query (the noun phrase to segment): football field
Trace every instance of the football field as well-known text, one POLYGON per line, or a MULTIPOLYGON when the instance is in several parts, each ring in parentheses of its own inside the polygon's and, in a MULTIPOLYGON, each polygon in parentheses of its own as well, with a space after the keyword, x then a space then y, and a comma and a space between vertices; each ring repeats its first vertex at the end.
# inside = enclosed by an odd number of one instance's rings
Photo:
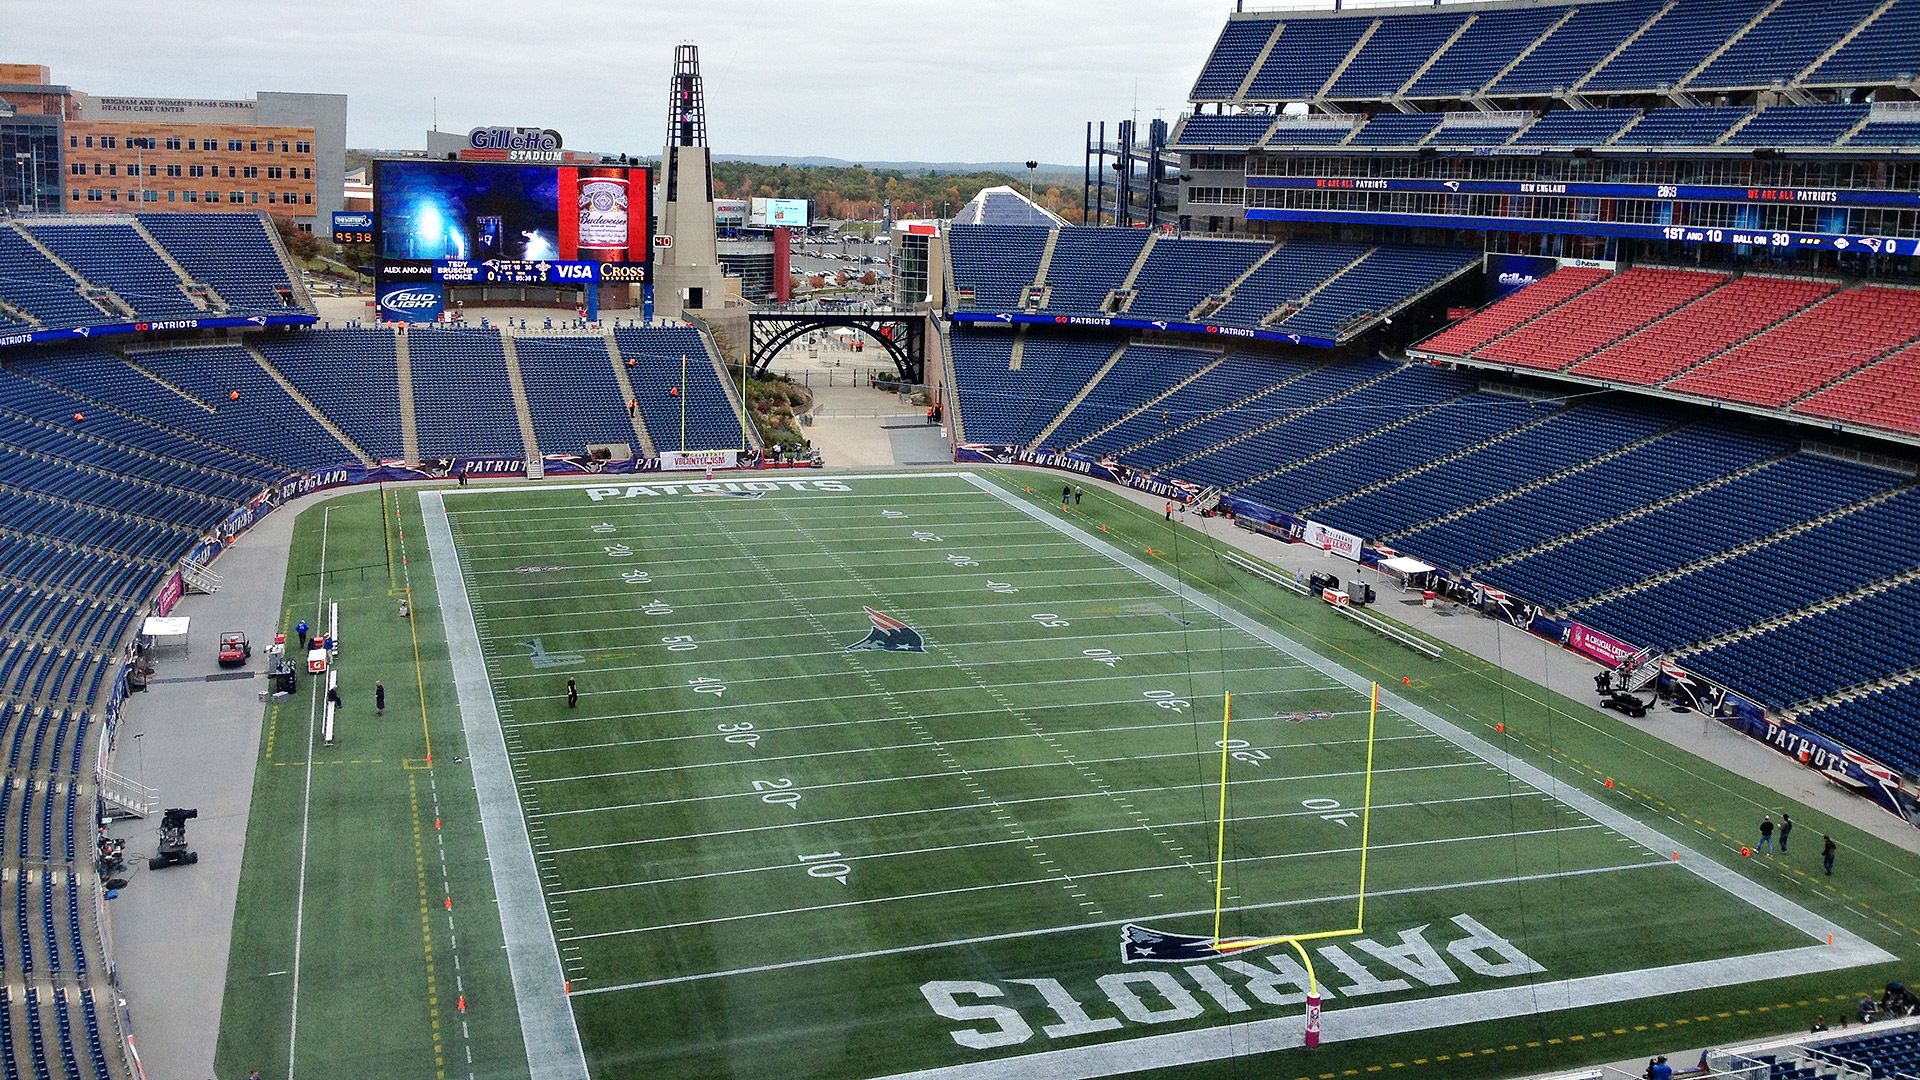
MULTIPOLYGON (((997 474, 785 475, 763 480, 652 479, 422 493, 420 497, 533 1074, 722 1076, 1097 1075, 1235 1059, 1300 1044, 1309 984, 1324 998, 1323 1034, 1351 1066, 1371 1039, 1881 962, 1889 954, 1512 751, 1468 705, 1444 716, 1387 691, 1370 726, 1370 680, 1305 647, 1246 601, 1307 604, 1249 576, 1239 596, 1179 558, 1109 534, 997 474), (1217 910, 1223 938, 1312 937, 1249 951, 1213 949, 1217 910)), ((1416 679, 1430 660, 1379 644, 1416 679)), ((1328 1060, 1301 1058, 1297 1074, 1319 1075, 1328 1060)))

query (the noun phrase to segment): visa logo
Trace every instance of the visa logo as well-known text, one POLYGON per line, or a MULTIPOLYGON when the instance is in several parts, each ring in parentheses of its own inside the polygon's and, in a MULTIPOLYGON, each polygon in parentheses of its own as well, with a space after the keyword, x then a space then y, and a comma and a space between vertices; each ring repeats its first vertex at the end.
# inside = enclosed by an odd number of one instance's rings
POLYGON ((555 277, 562 280, 570 280, 591 281, 594 277, 593 268, 590 264, 572 263, 555 263, 553 267, 555 277))

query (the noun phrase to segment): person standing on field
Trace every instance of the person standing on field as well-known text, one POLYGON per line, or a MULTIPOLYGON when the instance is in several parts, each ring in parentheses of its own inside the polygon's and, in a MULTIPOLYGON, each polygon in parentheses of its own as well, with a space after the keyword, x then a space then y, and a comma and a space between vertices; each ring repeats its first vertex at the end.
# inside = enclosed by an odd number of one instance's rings
POLYGON ((579 699, 579 695, 575 678, 569 675, 566 686, 567 703, 569 708, 576 708, 579 699))
POLYGON ((1783 818, 1778 832, 1779 850, 1782 855, 1787 853, 1789 837, 1793 828, 1790 813, 1783 813, 1783 818))
POLYGON ((376 713, 383 716, 386 696, 383 683, 376 679, 375 692, 376 713))
POLYGON ((1835 856, 1837 847, 1830 835, 1824 835, 1823 839, 1822 858, 1825 875, 1832 876, 1835 856))
POLYGON ((1756 851, 1764 853, 1771 853, 1773 848, 1773 839, 1775 826, 1771 819, 1770 815, 1764 815, 1759 827, 1760 841, 1756 851))

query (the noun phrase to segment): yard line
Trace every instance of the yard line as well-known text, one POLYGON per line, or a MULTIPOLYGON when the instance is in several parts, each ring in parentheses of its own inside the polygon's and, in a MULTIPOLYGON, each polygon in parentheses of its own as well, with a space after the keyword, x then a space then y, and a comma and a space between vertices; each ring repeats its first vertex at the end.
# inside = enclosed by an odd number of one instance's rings
MULTIPOLYGON (((983 497, 980 502, 989 512, 979 514, 961 513, 945 518, 923 513, 904 518, 879 519, 877 524, 852 526, 834 531, 848 534, 865 529, 896 529, 903 524, 918 527, 942 524, 952 521, 964 523, 974 521, 992 522, 1004 525, 1009 520, 1003 508, 997 503, 983 497)), ((461 529, 460 537, 463 541, 482 536, 522 536, 566 533, 577 536, 581 526, 569 525, 550 528, 461 529)), ((779 528, 736 528, 731 529, 738 536, 774 535, 783 536, 790 535, 790 530, 779 528)), ((954 495, 964 498, 974 492, 956 491, 954 495)), ((646 528, 649 522, 633 522, 636 527, 646 528)))
MULTIPOLYGON (((629 671, 652 671, 673 668, 712 669, 718 663, 738 663, 746 657, 729 660, 688 660, 675 662, 601 666, 584 669, 595 675, 629 671)), ((1007 665, 1089 663, 1085 655, 1021 657, 950 662, 962 667, 990 667, 1007 665)), ((729 688, 742 685, 818 677, 819 671, 799 674, 746 678, 729 676, 722 680, 729 688)), ((845 648, 814 653, 798 652, 751 660, 757 664, 768 661, 835 657, 844 654, 845 648)), ((552 671, 537 671, 521 674, 495 676, 495 683, 532 679, 552 679, 552 671)), ((1213 652, 1252 651, 1271 654, 1271 646, 1251 641, 1243 645, 1222 646, 1213 652)), ((1163 657, 1177 661, 1183 659, 1177 653, 1145 653, 1129 658, 1139 660, 1163 657)), ((1188 673, 1183 668, 1170 672, 1137 672, 1138 677, 1169 676, 1188 673)), ((974 644, 992 644, 996 642, 974 642, 966 643, 938 642, 937 645, 974 644)), ((671 690, 680 688, 670 684, 657 689, 671 690)), ((1284 667, 1271 670, 1291 670, 1284 667)))
MULTIPOLYGON (((891 500, 906 498, 930 498, 951 499, 956 493, 967 494, 969 489, 933 491, 876 491, 866 495, 856 490, 801 488, 784 486, 829 481, 844 483, 853 481, 951 479, 964 478, 959 471, 917 471, 895 473, 827 474, 814 478, 761 481, 783 485, 772 493, 793 501, 820 501, 842 504, 859 499, 891 500)), ((722 482, 703 481, 689 473, 685 479, 631 480, 613 475, 579 482, 561 482, 550 479, 541 483, 507 486, 488 485, 464 489, 448 489, 436 492, 444 497, 471 501, 473 497, 512 493, 536 493, 550 495, 593 488, 642 489, 699 488, 703 490, 722 482)), ((678 497, 664 493, 647 499, 615 496, 602 502, 583 500, 564 507, 551 504, 473 510, 447 511, 448 517, 535 511, 545 513, 576 507, 641 507, 655 504, 652 498, 662 498, 667 506, 677 504, 678 497)))
MULTIPOLYGON (((916 539, 912 532, 942 529, 955 535, 941 537, 939 542, 992 541, 998 549, 1004 542, 1009 520, 1003 513, 996 518, 980 518, 978 525, 992 527, 992 533, 963 534, 961 530, 976 527, 972 522, 939 522, 907 519, 880 525, 851 528, 809 528, 809 532, 825 532, 830 538, 858 544, 866 551, 895 550, 881 545, 898 542, 900 550, 910 550, 935 542, 916 539)), ((671 557, 676 564, 687 561, 673 556, 676 552, 713 551, 713 545, 663 543, 652 536, 617 531, 595 534, 577 526, 565 530, 571 539, 557 540, 518 540, 487 543, 477 550, 507 552, 518 549, 552 552, 572 551, 575 544, 583 551, 591 551, 612 543, 639 540, 644 546, 636 550, 653 555, 671 557)), ((776 549, 814 543, 810 541, 784 539, 752 541, 754 554, 777 555, 776 549)), ((1033 529, 1030 534, 1044 538, 1033 542, 1033 546, 1070 546, 1051 540, 1051 534, 1033 529)), ((791 530, 756 530, 757 535, 792 537, 791 530)), ((511 535, 518 537, 539 534, 537 530, 512 530, 511 535)), ((504 554, 483 559, 516 558, 521 556, 504 554)), ((470 542, 466 549, 476 550, 470 542)))
MULTIPOLYGON (((839 656, 846 650, 837 648, 821 652, 786 652, 757 656, 727 656, 707 659, 667 660, 648 666, 656 668, 711 666, 726 664, 759 664, 792 659, 813 659, 839 656)), ((586 634, 622 636, 650 629, 648 626, 622 626, 540 632, 542 639, 571 634, 586 634)), ((1067 641, 1068 647, 1093 641, 1108 642, 1119 639, 1142 637, 1159 639, 1167 636, 1163 629, 1107 633, 1067 641)), ((630 643, 613 646, 571 646, 564 651, 588 655, 599 653, 628 653, 636 650, 636 645, 630 643)), ((722 641, 708 644, 729 645, 755 641, 791 641, 791 634, 743 637, 729 636, 722 641)), ((942 640, 942 644, 951 647, 1005 643, 1005 638, 998 637, 977 641, 942 640)), ((1248 637, 1245 645, 1223 646, 1232 650, 1252 649, 1273 652, 1270 646, 1248 637)), ((921 630, 959 628, 977 625, 970 623, 918 624, 916 628, 921 630)), ((1060 662, 1087 662, 1083 653, 1074 653, 1058 658, 1060 662)), ((1180 654, 1144 652, 1135 655, 1142 657, 1180 654)), ((1305 665, 1287 665, 1274 670, 1292 670, 1305 665)), ((664 645, 648 643, 644 647, 664 650, 664 645)), ((525 635, 501 635, 503 639, 525 635)), ((1059 639, 1033 639, 1036 644, 1042 641, 1059 639)), ((1122 655, 1122 660, 1135 658, 1122 655)), ((595 668, 591 670, 621 670, 595 668)))
MULTIPOLYGON (((724 738, 718 731, 693 734, 525 749, 518 752, 522 756, 581 750, 617 749, 622 747, 724 738)), ((1087 735, 1121 735, 1166 728, 1190 728, 1191 721, 1176 721, 1162 724, 1140 724, 1071 729, 1049 732, 1053 736, 1087 735)), ((898 721, 896 715, 852 721, 836 721, 757 728, 763 734, 832 728, 898 721)), ((1250 724, 1291 718, 1292 714, 1263 715, 1236 719, 1235 724, 1250 724)), ((985 715, 982 711, 971 710, 963 712, 918 715, 921 720, 943 717, 985 715)), ((1279 743, 1276 748, 1289 749, 1305 745, 1336 745, 1362 739, 1305 743, 1279 743)), ((1042 737, 1028 731, 1017 736, 995 736, 970 739, 944 740, 950 745, 986 739, 1008 737, 1042 737)), ((1116 701, 1074 703, 1105 706, 1131 704, 1137 699, 1129 698, 1116 701)), ((1367 715, 1363 709, 1330 713, 1330 718, 1367 715)), ((1392 736, 1378 741, 1402 738, 1438 738, 1430 733, 1423 732, 1413 736, 1392 736)), ((1274 749, 1273 744, 1259 749, 1274 749)))
MULTIPOLYGON (((924 742, 900 744, 858 746, 832 750, 735 760, 677 764, 635 769, 524 780, 522 786, 537 786, 638 776, 661 773, 681 773, 710 768, 758 767, 773 763, 862 754, 874 754, 898 750, 933 750, 924 742)), ((1153 761, 1196 756, 1193 749, 1170 753, 1075 759, 966 769, 957 773, 950 771, 900 779, 922 779, 933 776, 972 776, 990 773, 1041 768, 1153 761)), ((968 743, 1044 737, 1031 733, 979 737, 961 740, 941 740, 939 745, 950 746, 968 743)), ((1417 736, 1397 736, 1375 742, 1412 738, 1417 736)), ((1366 740, 1347 740, 1335 745, 1362 743, 1366 740)), ((1308 744, 1297 744, 1291 749, 1305 749, 1308 744)), ((1200 754, 1203 761, 1212 755, 1200 754)), ((881 782, 881 777, 867 782, 881 782)))
MULTIPOLYGON (((900 610, 918 612, 971 611, 994 608, 1050 608, 1079 603, 1097 603, 1146 602, 1164 599, 1164 593, 1142 596, 1058 597, 1001 603, 981 603, 957 605, 914 605, 900 610)), ((631 614, 638 608, 637 602, 621 608, 579 612, 564 611, 493 617, 494 623, 534 619, 566 619, 576 621, 584 614, 620 613, 631 614)), ((677 628, 685 627, 732 626, 762 622, 792 622, 792 616, 759 616, 747 615, 736 618, 687 622, 680 619, 668 625, 677 628)), ((1130 612, 1106 613, 1097 612, 1079 616, 1084 619, 1141 618, 1139 614, 1130 612)), ((857 593, 810 598, 814 600, 871 599, 867 594, 857 593)), ((733 604, 683 604, 676 608, 744 606, 752 602, 740 601, 733 604)), ((974 627, 977 623, 969 621, 955 624, 940 623, 929 624, 927 628, 974 627)), ((1211 633, 1234 628, 1209 623, 1198 629, 1211 633)), ((521 636, 517 633, 491 635, 487 640, 498 640, 521 636)), ((585 632, 606 632, 590 626, 585 632)), ((527 598, 520 598, 516 603, 527 604, 527 598)), ((846 614, 851 618, 858 613, 849 610, 846 614)), ((560 630, 553 633, 568 633, 574 631, 560 630)))
MULTIPOLYGON (((839 902, 773 911, 748 913, 649 926, 571 935, 561 939, 565 941, 595 940, 812 913, 1031 886, 1058 884, 1058 877, 1046 877, 839 902)), ((1597 822, 1583 825, 1412 842, 1389 845, 1372 844, 1371 849, 1442 845, 1586 831, 1605 828, 1597 822)), ((1074 875, 1069 875, 1075 880, 1079 880, 1171 871, 1189 872, 1192 868, 1183 862, 1074 875)), ((1300 857, 1304 854, 1358 853, 1359 848, 1331 852, 1287 853, 1226 859, 1227 863, 1255 863, 1300 857)))
MULTIPOLYGON (((1081 923, 893 947, 618 984, 577 991, 576 995, 613 993, 881 957, 1080 932, 1135 923, 1149 923, 1214 914, 1213 907, 1085 923, 1081 923)), ((1664 862, 1639 862, 1623 865, 1502 877, 1452 883, 1371 890, 1368 895, 1374 898, 1507 885, 1648 869, 1671 865, 1664 862)), ((1262 911, 1357 899, 1357 892, 1229 906, 1226 910, 1232 912, 1262 911)), ((1298 1016, 1287 1019, 1297 1026, 1298 1016)))
MULTIPOLYGON (((751 790, 595 807, 589 810, 552 811, 548 816, 575 816, 584 813, 672 807, 720 800, 758 798, 763 792, 751 790)), ((855 787, 934 779, 954 778, 963 775, 947 770, 940 772, 828 782, 781 789, 782 791, 817 792, 855 787)), ((1002 766, 970 771, 967 775, 1036 767, 1032 765, 1002 766)), ((789 828, 829 823, 794 820, 786 823, 789 828)), ((1042 800, 1001 800, 993 804, 996 809, 1002 806, 1042 800)), ((1408 739, 1433 738, 1433 736, 1422 734, 1398 737, 1408 739)), ((864 818, 836 819, 840 823, 869 820, 864 818)), ((1252 783, 1251 777, 1231 782, 1237 785, 1252 783)), ((542 848, 546 852, 560 852, 574 849, 542 848)), ((1128 792, 1103 791, 1099 794, 1124 794, 1128 792)), ((1173 790, 1164 788, 1141 789, 1141 791, 1173 790)), ((1390 770, 1375 769, 1376 774, 1390 770)), ((1316 777, 1298 777, 1298 779, 1311 779, 1316 777)), ((1520 795, 1532 794, 1530 789, 1520 795)), ((1350 776, 1363 774, 1349 773, 1343 775, 1350 776)), ((1502 792, 1503 797, 1513 792, 1502 792)))
MULTIPOLYGON (((977 802, 808 821, 782 823, 559 848, 548 848, 547 855, 650 845, 657 843, 826 825, 854 823, 957 811, 1137 794, 1164 793, 1198 789, 1217 790, 1217 780, 1192 784, 1160 785, 1140 788, 1101 790, 1016 799, 999 799, 986 806, 977 802)), ((1329 773, 1242 779, 1231 781, 1232 787, 1291 781, 1350 778, 1364 775, 1364 771, 1338 771, 1329 773)), ((546 819, 642 808, 650 804, 641 803, 530 813, 529 819, 546 819)), ((1376 775, 1473 767, 1473 762, 1431 764, 1374 770, 1376 775)))
MULTIPOLYGON (((665 715, 686 715, 687 709, 669 709, 657 711, 521 722, 506 726, 513 729, 587 722, 608 719, 640 718, 665 715)), ((1135 675, 1085 676, 1060 680, 1031 680, 1008 684, 987 684, 992 689, 1015 689, 1040 686, 1073 686, 1141 678, 1135 675)), ((821 700, 820 698, 806 697, 757 702, 742 702, 731 704, 712 704, 702 707, 701 714, 752 708, 773 708, 821 700)), ((959 692, 954 687, 902 688, 855 694, 832 694, 832 700, 839 701, 896 695, 959 692)), ((579 697, 627 697, 635 693, 633 688, 583 692, 579 697)), ((562 699, 565 693, 503 698, 510 703, 562 699)), ((1207 672, 1208 676, 1274 671, 1273 666, 1207 672)), ((1260 693, 1291 693, 1299 691, 1286 689, 1260 693)))
MULTIPOLYGON (((674 594, 738 590, 737 571, 715 571, 686 574, 672 573, 670 582, 664 579, 650 583, 663 586, 671 584, 674 594), (700 579, 719 578, 722 584, 695 586, 681 585, 682 579, 700 579)), ((1088 576, 1104 572, 1119 575, 1129 581, 1137 580, 1134 575, 1103 560, 1095 560, 1055 569, 1032 569, 1030 560, 1020 570, 1002 572, 1019 575, 1022 579, 1043 574, 1075 574, 1073 589, 1079 590, 1098 586, 1100 582, 1083 580, 1088 576)), ((568 594, 571 601, 633 596, 636 589, 601 592, 576 592, 568 594)), ((788 580, 787 585, 839 585, 848 581, 844 574, 832 577, 788 580)), ((525 597, 501 597, 476 601, 476 605, 525 604, 525 597)), ((953 571, 954 577, 977 573, 982 577, 992 577, 993 572, 984 567, 953 571)), ((929 578, 937 588, 952 589, 951 578, 936 579, 929 578)), ((490 589, 508 588, 519 582, 481 586, 490 589)), ((529 575, 527 584, 539 584, 539 576, 529 575)), ((643 564, 638 567, 653 573, 655 564, 643 564)), ((513 618, 509 615, 494 618, 513 618)), ((613 563, 608 568, 618 569, 613 563)))
MULTIPOLYGON (((810 545, 808 550, 789 552, 746 552, 698 557, 674 556, 669 563, 674 566, 719 563, 738 564, 754 559, 783 559, 794 558, 817 559, 817 545, 810 545)), ((1001 537, 992 539, 996 550, 1036 548, 1078 548, 1072 541, 1049 539, 1022 541, 1001 537)), ((509 554, 470 556, 470 562, 500 562, 512 560, 524 561, 528 558, 562 558, 567 552, 557 551, 552 544, 528 544, 544 554, 537 555, 509 554)), ((925 548, 925 542, 911 541, 896 548, 872 549, 875 554, 892 555, 925 548)), ((517 568, 498 569, 469 569, 469 576, 521 573, 517 568)), ((585 551, 609 546, 604 538, 588 547, 585 551)), ((568 569, 592 569, 593 565, 581 564, 568 569)), ((711 545, 694 550, 714 551, 711 545)), ((633 561, 641 562, 637 549, 633 561)))
MULTIPOLYGON (((1216 822, 1212 817, 1189 821, 1169 822, 1150 827, 1141 824, 979 841, 839 857, 841 862, 849 862, 994 847, 1037 841, 1054 840, 1147 831, 1152 828, 1212 827, 1216 822)), ((795 863, 785 862, 772 865, 673 877, 579 887, 557 891, 561 895, 582 894, 772 871, 794 869, 795 863)), ((1503 792, 1438 800, 1375 804, 1374 810, 1425 808, 1437 805, 1505 799, 1511 796, 1503 792)), ((1235 817, 1236 823, 1319 816, 1323 811, 1301 810, 1235 817)), ((1350 852, 1358 848, 1295 853, 1302 855, 1350 852)), ((1381 850, 1387 847, 1412 845, 1370 845, 1369 850, 1381 850)))
MULTIPOLYGON (((1074 604, 1110 604, 1126 602, 1144 602, 1163 599, 1165 594, 1154 593, 1140 596, 1052 597, 1042 601, 1033 600, 947 605, 911 605, 900 610, 914 612, 943 612, 1006 608, 1054 608, 1074 604)), ((670 626, 677 628, 712 626, 731 626, 749 623, 776 621, 792 623, 792 615, 747 615, 736 618, 700 621, 675 620, 670 626)), ((765 605, 754 599, 721 603, 672 604, 676 613, 683 610, 738 608, 764 609, 765 605)), ((1140 614, 1119 612, 1112 614, 1095 613, 1079 615, 1084 619, 1115 618, 1139 619, 1140 614)), ((872 601, 868 592, 810 598, 817 601, 843 599, 872 601)), ((541 616, 521 616, 578 619, 578 614, 570 612, 556 612, 541 616)), ((850 619, 861 613, 849 610, 846 614, 850 619)), ((1210 625, 1204 628, 1210 632, 1215 629, 1210 625)))

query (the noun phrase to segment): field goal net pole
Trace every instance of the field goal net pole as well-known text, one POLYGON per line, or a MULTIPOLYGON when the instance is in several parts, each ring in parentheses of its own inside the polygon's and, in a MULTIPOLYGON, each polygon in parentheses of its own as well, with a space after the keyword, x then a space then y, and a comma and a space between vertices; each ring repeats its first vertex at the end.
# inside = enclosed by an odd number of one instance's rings
POLYGON ((1228 820, 1229 765, 1231 760, 1231 691, 1224 693, 1221 750, 1215 876, 1214 950, 1223 954, 1284 944, 1293 947, 1304 965, 1308 978, 1305 1023, 1305 1045, 1310 1048, 1320 1045, 1320 999, 1314 967, 1305 942, 1358 935, 1364 931, 1367 863, 1369 847, 1374 752, 1380 687, 1376 681, 1370 688, 1361 825, 1359 883, 1357 893, 1356 923, 1353 928, 1300 934, 1245 938, 1222 938, 1224 911, 1225 843, 1228 820))

